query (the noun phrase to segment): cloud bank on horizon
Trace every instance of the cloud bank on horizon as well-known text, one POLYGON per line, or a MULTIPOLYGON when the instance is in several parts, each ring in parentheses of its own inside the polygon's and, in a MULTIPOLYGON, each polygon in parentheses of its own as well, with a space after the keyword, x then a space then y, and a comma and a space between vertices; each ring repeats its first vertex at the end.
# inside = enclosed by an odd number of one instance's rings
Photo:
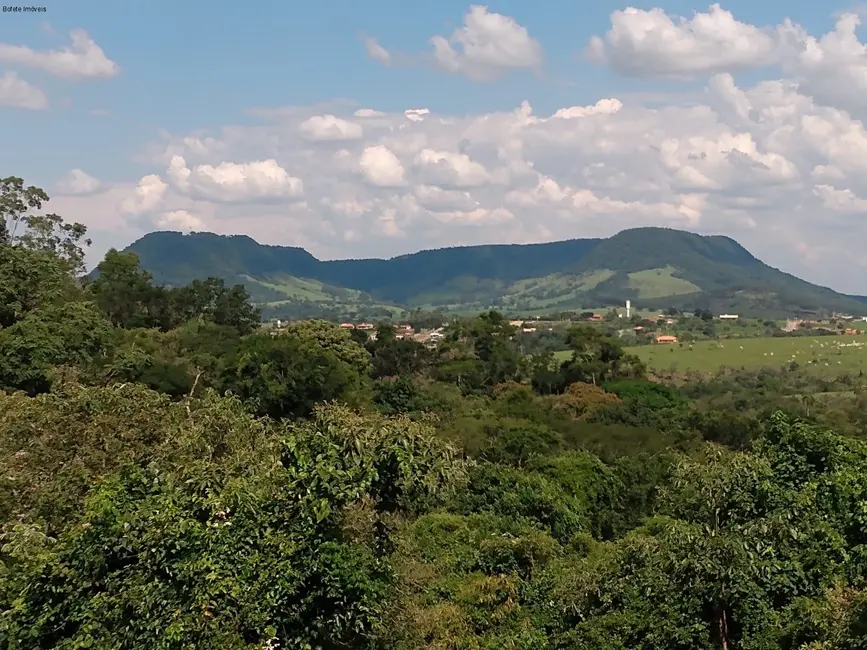
MULTIPOLYGON (((644 9, 625 7, 611 13, 580 42, 545 41, 548 29, 481 5, 443 17, 464 22, 402 48, 391 46, 392 32, 354 34, 352 64, 379 80, 395 74, 395 87, 410 79, 431 80, 430 104, 403 105, 399 86, 380 103, 343 101, 339 80, 314 102, 259 108, 252 97, 245 113, 216 122, 211 114, 191 128, 138 127, 127 166, 110 165, 92 149, 67 150, 61 158, 68 166, 49 177, 25 177, 52 193, 51 210, 91 227, 96 259, 110 246, 123 246, 151 229, 192 230, 249 234, 261 242, 303 246, 320 257, 390 256, 426 248, 479 243, 522 243, 610 235, 625 228, 653 225, 731 235, 768 263, 838 290, 867 293, 867 258, 859 244, 867 239, 867 96, 867 46, 859 39, 859 12, 836 12, 828 29, 821 33, 783 15, 775 24, 752 24, 719 4, 679 17, 660 7, 644 9), (538 93, 496 110, 473 109, 473 99, 512 82, 538 93), (459 110, 437 110, 447 85, 469 97, 459 110), (564 77, 586 101, 551 104, 565 96, 564 77)), ((86 107, 83 93, 109 93, 112 83, 134 84, 138 60, 128 51, 129 61, 100 46, 85 24, 68 30, 68 45, 43 48, 0 40, 0 112, 7 126, 13 115, 33 116, 22 123, 37 137, 43 119, 61 121, 67 89, 90 84, 75 101, 86 107)), ((11 151, 0 154, 6 173, 19 174, 11 151)), ((232 79, 225 79, 224 93, 233 93, 232 79)), ((109 136, 93 148, 111 148, 109 136)), ((405 97, 424 97, 424 87, 405 97)), ((90 116, 107 113, 91 106, 90 116)))

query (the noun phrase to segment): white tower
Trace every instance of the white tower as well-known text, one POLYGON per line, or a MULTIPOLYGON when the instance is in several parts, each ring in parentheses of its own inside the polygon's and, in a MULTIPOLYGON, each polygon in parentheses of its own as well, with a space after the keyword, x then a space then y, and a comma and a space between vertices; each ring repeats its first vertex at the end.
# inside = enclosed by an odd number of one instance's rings
POLYGON ((631 313, 631 304, 630 300, 626 300, 626 317, 630 319, 631 313))

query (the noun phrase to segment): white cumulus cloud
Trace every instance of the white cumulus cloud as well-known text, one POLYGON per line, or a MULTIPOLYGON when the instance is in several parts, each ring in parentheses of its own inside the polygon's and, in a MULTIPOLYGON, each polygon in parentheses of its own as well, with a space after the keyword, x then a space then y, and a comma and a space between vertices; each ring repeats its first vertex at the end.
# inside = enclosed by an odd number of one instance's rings
POLYGON ((386 147, 381 145, 366 147, 360 156, 359 165, 363 175, 373 185, 386 188, 391 187, 400 187, 406 184, 404 167, 394 153, 386 147))
POLYGON ((55 76, 74 80, 110 78, 120 74, 121 70, 119 65, 107 57, 105 53, 84 30, 76 29, 70 32, 71 45, 58 50, 41 51, 22 45, 0 43, 0 62, 39 69, 55 76))
POLYGON ((6 72, 0 78, 0 106, 33 110, 41 110, 48 107, 47 97, 42 90, 22 79, 15 72, 6 72))
POLYGON ((486 184, 491 180, 490 176, 484 166, 472 160, 465 154, 446 151, 437 151, 430 149, 424 149, 415 157, 415 163, 420 169, 422 178, 430 184, 446 188, 464 188, 475 187, 486 184))
POLYGON ((330 114, 311 117, 300 124, 299 129, 304 138, 310 141, 331 141, 354 140, 363 137, 363 128, 357 124, 334 116, 330 114))
POLYGON ((204 228, 204 223, 200 219, 186 210, 180 209, 165 212, 160 214, 154 218, 153 223, 156 228, 168 230, 175 230, 190 231, 204 228))
POLYGON ((867 199, 858 197, 851 189, 838 189, 829 185, 817 185, 814 189, 814 193, 821 199, 824 207, 835 212, 852 213, 856 214, 867 215, 867 199))
POLYGON ((187 167, 185 159, 180 156, 173 156, 168 171, 169 180, 180 190, 209 200, 233 202, 256 201, 266 199, 295 199, 303 197, 304 189, 302 180, 292 176, 273 159, 243 163, 223 162, 215 166, 209 164, 197 165, 191 169, 187 167))
POLYGON ((449 72, 466 76, 472 79, 485 81, 496 78, 511 70, 539 68, 543 61, 543 52, 540 43, 530 35, 526 28, 510 17, 489 11, 485 6, 473 5, 464 17, 464 26, 454 31, 450 37, 436 36, 431 38, 434 59, 438 66, 449 72))
POLYGON ((786 71, 798 81, 803 92, 811 95, 820 101, 854 112, 867 118, 864 112, 867 107, 867 45, 859 41, 856 31, 861 25, 861 19, 856 14, 846 13, 838 18, 834 30, 820 37, 805 35, 798 52, 787 62, 786 71))
POLYGON ((131 195, 123 200, 120 207, 123 213, 131 215, 138 215, 151 212, 157 208, 163 201, 169 186, 157 175, 151 174, 141 178, 131 195))
POLYGON ((784 52, 785 34, 794 30, 790 25, 773 28, 763 28, 739 21, 730 12, 713 3, 706 12, 696 12, 692 18, 672 17, 659 8, 645 10, 629 7, 611 13, 611 28, 604 37, 593 36, 586 51, 592 59, 605 62, 621 72, 638 76, 688 78, 736 69, 747 69, 780 62, 784 52))
POLYGON ((101 186, 101 182, 80 169, 73 169, 62 179, 58 183, 58 189, 61 193, 73 195, 82 195, 91 194, 98 190, 101 186))

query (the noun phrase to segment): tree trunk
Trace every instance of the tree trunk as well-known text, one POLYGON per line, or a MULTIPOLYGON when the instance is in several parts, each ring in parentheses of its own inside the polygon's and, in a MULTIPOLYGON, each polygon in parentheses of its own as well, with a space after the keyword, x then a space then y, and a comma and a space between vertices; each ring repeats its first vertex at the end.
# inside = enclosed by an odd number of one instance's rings
POLYGON ((726 609, 722 609, 718 617, 718 630, 721 642, 722 650, 729 650, 729 638, 726 609))

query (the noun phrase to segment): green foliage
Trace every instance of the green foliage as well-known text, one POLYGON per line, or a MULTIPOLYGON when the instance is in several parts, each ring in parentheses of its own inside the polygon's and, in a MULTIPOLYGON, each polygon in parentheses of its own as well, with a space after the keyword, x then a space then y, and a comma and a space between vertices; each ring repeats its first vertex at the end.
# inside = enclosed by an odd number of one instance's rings
POLYGON ((53 369, 58 366, 78 366, 85 365, 100 353, 111 337, 110 325, 104 317, 90 302, 70 302, 65 304, 47 306, 33 311, 12 326, 0 330, 0 388, 11 390, 22 390, 30 394, 45 392, 51 386, 53 369))
POLYGON ((51 200, 45 191, 35 186, 25 186, 23 179, 16 177, 0 178, 0 246, 4 247, 9 245, 52 254, 69 272, 76 273, 84 271, 84 252, 81 245, 87 248, 92 242, 85 238, 86 227, 79 223, 67 224, 59 215, 53 214, 38 215, 30 212, 40 210, 51 200))
POLYGON ((462 513, 488 513, 537 526, 546 531, 561 542, 566 542, 576 534, 589 529, 588 514, 581 501, 581 496, 568 494, 553 481, 536 472, 529 472, 493 464, 482 464, 472 470, 467 488, 458 498, 455 508, 462 513))
POLYGON ((644 372, 643 364, 634 356, 626 353, 618 340, 603 336, 599 330, 590 326, 577 326, 570 329, 567 342, 572 352, 572 358, 561 365, 560 374, 560 384, 563 388, 576 382, 591 383, 595 385, 626 377, 641 377, 644 372))
POLYGON ((862 650, 867 647, 867 593, 847 588, 835 588, 828 591, 823 598, 813 600, 808 598, 797 599, 787 614, 782 644, 788 648, 803 648, 811 650, 862 650))
POLYGON ((550 427, 528 420, 502 418, 493 423, 484 424, 483 431, 487 441, 487 448, 483 450, 481 455, 489 461, 521 467, 537 456, 554 453, 560 449, 562 444, 561 436, 550 427))
POLYGON ((194 400, 182 405, 136 384, 107 388, 87 388, 71 385, 33 399, 20 394, 0 394, 0 473, 5 487, 0 492, 2 521, 45 522, 49 534, 55 534, 80 516, 83 499, 100 480, 127 464, 146 467, 152 459, 162 457, 179 464, 206 459, 222 444, 221 440, 243 435, 253 439, 263 436, 264 426, 251 418, 240 403, 229 400, 222 401, 207 393, 204 400, 194 400))
POLYGON ((129 329, 140 328, 159 328, 167 330, 192 320, 200 320, 233 328, 242 335, 250 332, 258 325, 261 313, 250 304, 249 296, 243 286, 226 287, 223 279, 211 277, 205 280, 194 280, 189 285, 173 289, 154 285, 152 274, 140 267, 138 256, 132 252, 120 252, 111 248, 95 270, 95 278, 89 283, 89 290, 100 307, 117 327, 129 329))
MULTIPOLYGON (((867 633, 867 433, 865 379, 848 371, 832 377, 798 369, 719 372, 712 376, 669 375, 669 385, 643 378, 643 366, 622 347, 613 313, 601 327, 562 328, 534 347, 499 311, 451 322, 437 346, 399 338, 383 323, 372 338, 323 321, 298 322, 279 330, 259 329, 245 290, 213 277, 178 287, 157 286, 133 255, 112 251, 85 289, 75 278, 67 246, 85 234, 58 218, 22 220, 42 191, 11 184, 0 207, 26 225, 26 237, 0 246, 0 647, 12 649, 301 648, 321 650, 678 649, 804 650, 865 648, 867 633), (558 341, 572 348, 558 365, 551 353, 558 341)), ((605 291, 645 277, 630 264, 629 236, 609 239, 611 274, 582 274, 583 282, 605 291)), ((758 266, 733 241, 678 238, 682 258, 758 266)), ((454 280, 469 296, 503 282, 491 278, 454 280)), ((284 262, 277 248, 260 260, 231 258, 232 245, 224 249, 228 264, 284 262)), ((406 258, 476 260, 477 249, 406 258)), ((295 250, 290 259, 315 274, 321 263, 295 250)), ((365 263, 358 282, 374 279, 387 262, 365 263)), ((215 238, 190 236, 195 247, 215 238)), ((487 274, 507 272, 492 262, 487 274)), ((418 321, 441 316, 415 312, 418 321)), ((702 281, 716 282, 712 267, 702 281)))
POLYGON ((426 410, 426 404, 423 395, 411 378, 402 376, 400 377, 379 379, 373 385, 374 403, 378 410, 386 415, 411 414, 426 410))
POLYGON ((335 324, 324 320, 308 320, 295 322, 286 330, 286 334, 299 340, 308 341, 331 353, 338 359, 359 374, 368 375, 371 371, 371 355, 367 350, 352 339, 348 333, 335 324))
POLYGON ((89 285, 89 290, 100 307, 118 328, 160 327, 162 318, 169 316, 165 312, 160 289, 152 284, 152 277, 150 273, 140 268, 137 256, 133 253, 122 253, 110 248, 103 261, 97 266, 98 277, 89 285))
POLYGON ((243 286, 237 285, 230 288, 226 287, 223 278, 210 277, 206 280, 194 280, 188 285, 170 292, 171 301, 177 312, 175 318, 181 322, 187 322, 197 318, 219 325, 233 328, 242 335, 250 332, 258 326, 262 314, 249 303, 249 296, 243 286))
POLYGON ((847 550, 860 548, 862 525, 839 513, 850 512, 850 505, 819 496, 842 489, 856 498, 864 484, 863 473, 855 469, 863 466, 865 449, 860 443, 793 423, 778 415, 754 456, 711 449, 705 459, 682 459, 660 501, 658 510, 668 516, 652 522, 579 562, 556 567, 554 593, 572 624, 563 631, 573 643, 608 647, 616 639, 627 647, 640 642, 647 647, 716 647, 720 644, 737 647, 779 648, 785 637, 784 625, 790 607, 804 606, 804 599, 823 599, 827 590, 853 580, 864 569, 862 553, 849 554, 847 550), (801 461, 809 470, 802 480, 796 458, 809 459, 816 448, 838 451, 837 463, 801 461))
MULTIPOLYGON (((339 399, 349 402, 357 402, 364 387, 364 377, 337 352, 327 347, 322 347, 316 339, 304 338, 301 332, 275 335, 265 334, 252 334, 243 341, 234 356, 228 360, 226 370, 220 381, 221 389, 230 391, 249 404, 256 413, 277 418, 308 415, 317 403, 339 399)), ((364 352, 356 343, 346 340, 344 351, 350 350, 350 357, 360 361, 365 357, 352 351, 352 345, 364 352)))
POLYGON ((430 514, 420 518, 401 532, 397 543, 396 580, 393 601, 385 611, 382 638, 383 645, 397 650, 479 648, 539 649, 552 647, 544 629, 536 625, 532 597, 525 585, 553 559, 563 553, 563 549, 549 536, 543 532, 507 519, 489 515, 472 515, 430 514))
POLYGON ((112 353, 96 360, 91 370, 92 382, 100 384, 111 384, 117 382, 132 382, 139 383, 159 392, 175 397, 186 395, 192 390, 194 381, 194 368, 182 351, 174 343, 170 334, 163 333, 158 330, 138 329, 121 331, 116 334, 112 353))
MULTIPOLYGON (((259 648, 271 639, 290 647, 355 646, 378 630, 378 617, 392 573, 381 551, 388 531, 377 526, 375 544, 350 539, 345 528, 346 508, 369 504, 375 516, 421 511, 460 481, 464 471, 455 451, 437 440, 424 427, 407 422, 364 418, 340 408, 319 409, 311 421, 287 428, 258 423, 231 401, 209 395, 194 412, 164 401, 155 404, 181 428, 177 436, 160 440, 149 458, 102 456, 121 470, 86 495, 83 511, 54 541, 34 537, 35 529, 20 525, 6 532, 6 571, 0 592, 5 611, 0 636, 9 647, 49 648, 62 647, 152 648, 156 647, 259 648)), ((137 403, 148 392, 79 394, 79 399, 106 398, 126 402, 125 415, 138 417, 137 403)), ((82 417, 84 427, 104 426, 96 412, 82 417)))
POLYGON ((80 291, 67 269, 54 254, 44 251, 35 251, 19 246, 0 245, 0 328, 10 327, 37 308, 60 304, 80 297, 80 291))
POLYGON ((377 327, 375 340, 366 340, 366 349, 371 353, 372 377, 377 378, 399 376, 410 376, 425 370, 430 364, 432 355, 424 345, 416 341, 404 338, 397 338, 393 326, 383 324, 377 327))

